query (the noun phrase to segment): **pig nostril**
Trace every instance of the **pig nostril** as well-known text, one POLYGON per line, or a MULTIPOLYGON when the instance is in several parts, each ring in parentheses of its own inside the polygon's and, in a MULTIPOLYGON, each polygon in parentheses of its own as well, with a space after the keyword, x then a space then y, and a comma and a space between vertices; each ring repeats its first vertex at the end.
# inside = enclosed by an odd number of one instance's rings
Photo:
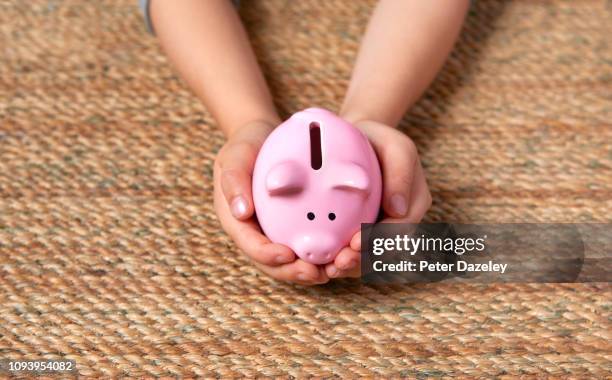
POLYGON ((329 220, 333 221, 334 219, 335 221, 336 217, 335 213, 331 212, 333 213, 329 213, 328 216, 329 220))
POLYGON ((314 220, 315 218, 315 214, 311 212, 308 212, 307 214, 307 218, 310 220, 314 220))
POLYGON ((312 258, 313 254, 309 252, 309 253, 306 254, 306 255, 310 260, 312 258))

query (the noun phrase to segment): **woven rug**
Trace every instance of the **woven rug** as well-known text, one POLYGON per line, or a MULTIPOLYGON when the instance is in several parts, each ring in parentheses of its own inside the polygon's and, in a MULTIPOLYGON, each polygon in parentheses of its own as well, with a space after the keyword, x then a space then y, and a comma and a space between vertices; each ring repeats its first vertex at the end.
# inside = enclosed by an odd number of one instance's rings
MULTIPOLYGON (((280 283, 259 274, 221 229, 212 208, 211 166, 224 138, 205 109, 176 76, 153 37, 147 34, 135 1, 16 1, 0 1, 0 359, 66 358, 76 360, 79 373, 87 377, 331 377, 543 377, 610 378, 612 374, 611 320, 612 290, 609 284, 424 285, 375 287, 344 279, 311 289, 280 283)), ((475 1, 455 51, 435 83, 402 122, 401 128, 417 142, 434 199, 427 221, 478 222, 612 222, 612 6, 607 1, 522 1, 475 1)), ((358 45, 374 1, 243 1, 240 10, 283 117, 310 105, 339 109, 358 45)))

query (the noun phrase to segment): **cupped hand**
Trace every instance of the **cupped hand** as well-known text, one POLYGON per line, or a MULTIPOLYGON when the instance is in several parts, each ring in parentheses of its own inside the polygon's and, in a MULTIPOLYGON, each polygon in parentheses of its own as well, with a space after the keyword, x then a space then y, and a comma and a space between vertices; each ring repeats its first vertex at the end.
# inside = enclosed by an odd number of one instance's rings
POLYGON ((284 245, 273 243, 262 233, 258 224, 254 217, 254 208, 251 185, 253 169, 257 155, 265 139, 275 126, 264 122, 253 122, 242 127, 232 134, 217 156, 214 166, 214 203, 215 211, 223 228, 236 244, 253 262, 264 273, 276 279, 306 285, 320 284, 330 281, 325 268, 308 263, 298 258, 291 249, 284 245))
MULTIPOLYGON (((432 204, 432 198, 426 180, 425 174, 421 164, 415 144, 408 136, 392 127, 373 121, 362 121, 354 124, 367 136, 377 155, 382 171, 383 185, 382 207, 385 215, 381 222, 388 223, 419 223, 432 204)), ((352 238, 349 246, 342 249, 333 262, 325 266, 325 271, 328 277, 332 278, 351 277, 359 277, 361 271, 360 264, 361 232, 357 232, 352 238)))

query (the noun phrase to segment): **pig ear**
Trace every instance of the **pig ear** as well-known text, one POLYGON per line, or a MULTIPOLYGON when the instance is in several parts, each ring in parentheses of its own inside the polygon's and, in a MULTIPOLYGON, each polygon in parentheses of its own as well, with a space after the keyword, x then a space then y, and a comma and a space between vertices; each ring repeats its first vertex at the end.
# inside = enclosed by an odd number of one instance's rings
POLYGON ((370 181, 369 176, 362 166, 354 163, 341 163, 333 166, 331 173, 330 179, 332 186, 332 188, 345 190, 362 192, 369 195, 370 189, 370 181))
POLYGON ((285 161, 272 167, 266 176, 266 189, 270 195, 274 196, 279 195, 287 195, 301 192, 305 186, 305 178, 306 178, 300 165, 293 161, 285 161))

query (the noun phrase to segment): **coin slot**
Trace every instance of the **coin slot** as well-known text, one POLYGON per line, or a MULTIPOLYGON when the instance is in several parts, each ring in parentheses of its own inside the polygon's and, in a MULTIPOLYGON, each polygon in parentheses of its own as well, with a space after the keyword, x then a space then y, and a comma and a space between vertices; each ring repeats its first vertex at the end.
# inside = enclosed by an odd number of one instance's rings
POLYGON ((322 157, 321 134, 320 127, 319 123, 315 122, 310 122, 310 141, 311 167, 315 170, 321 169, 322 164, 322 157))

